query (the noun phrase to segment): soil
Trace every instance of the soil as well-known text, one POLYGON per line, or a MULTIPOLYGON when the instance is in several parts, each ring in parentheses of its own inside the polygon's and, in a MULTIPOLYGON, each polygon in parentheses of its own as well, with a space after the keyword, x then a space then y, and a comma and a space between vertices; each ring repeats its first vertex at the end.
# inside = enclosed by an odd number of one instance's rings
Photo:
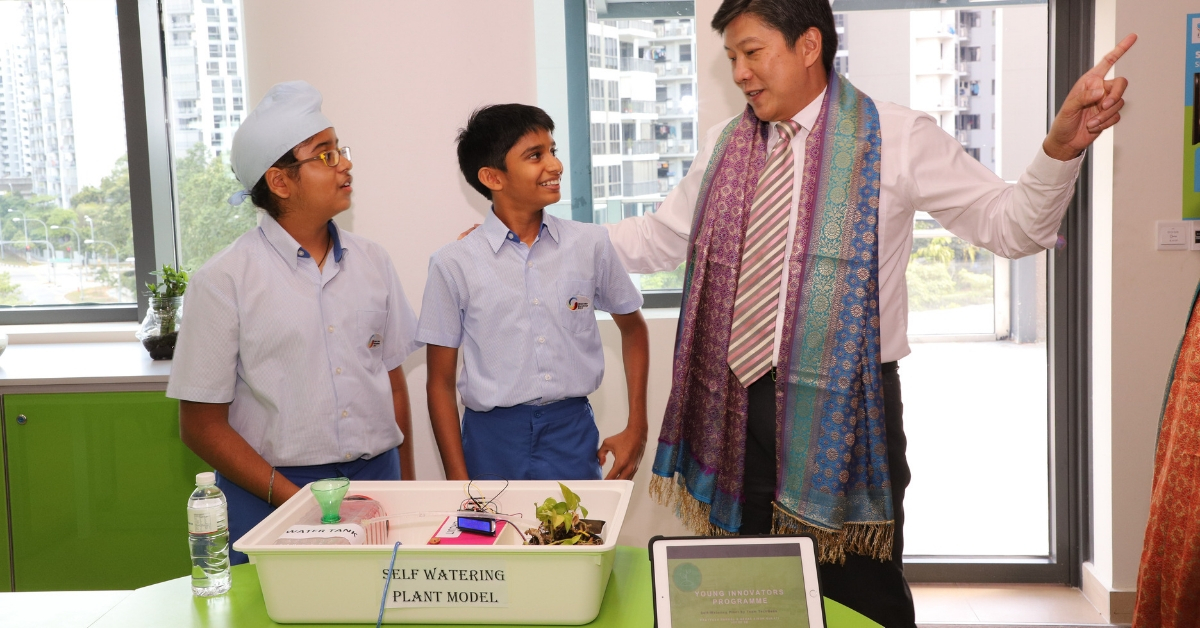
POLYGON ((602 520, 578 519, 570 533, 562 532, 558 534, 551 534, 544 528, 544 524, 538 528, 532 528, 526 531, 529 537, 526 544, 533 545, 545 545, 558 544, 563 539, 578 535, 580 539, 576 544, 583 545, 603 545, 603 540, 599 535, 603 528, 605 522, 602 520), (556 541, 555 537, 562 537, 556 541))
POLYGON ((153 360, 167 360, 172 359, 177 337, 177 332, 173 332, 163 336, 155 336, 147 337, 142 340, 142 344, 153 360))

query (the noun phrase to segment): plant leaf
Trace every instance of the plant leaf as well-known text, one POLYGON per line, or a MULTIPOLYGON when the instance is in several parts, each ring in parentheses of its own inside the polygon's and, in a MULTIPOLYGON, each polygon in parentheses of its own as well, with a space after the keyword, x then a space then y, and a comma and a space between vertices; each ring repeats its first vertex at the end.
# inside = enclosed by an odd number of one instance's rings
POLYGON ((563 545, 572 545, 577 544, 581 537, 578 535, 562 540, 560 544, 563 545))
POLYGON ((579 496, 569 489, 566 485, 561 482, 559 482, 560 489, 563 495, 568 510, 574 511, 579 506, 580 502, 579 496))
POLYGON ((584 518, 588 517, 588 512, 586 508, 581 505, 580 504, 580 509, 584 518))

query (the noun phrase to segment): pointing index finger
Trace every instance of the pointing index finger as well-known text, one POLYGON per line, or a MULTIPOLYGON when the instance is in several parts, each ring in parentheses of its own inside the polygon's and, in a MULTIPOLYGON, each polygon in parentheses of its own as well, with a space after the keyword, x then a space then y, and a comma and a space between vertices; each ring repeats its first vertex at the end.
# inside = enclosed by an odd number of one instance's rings
POLYGON ((1114 49, 1105 54, 1101 61, 1087 73, 1102 78, 1103 78, 1121 57, 1133 46, 1137 39, 1136 33, 1131 33, 1118 43, 1114 49))

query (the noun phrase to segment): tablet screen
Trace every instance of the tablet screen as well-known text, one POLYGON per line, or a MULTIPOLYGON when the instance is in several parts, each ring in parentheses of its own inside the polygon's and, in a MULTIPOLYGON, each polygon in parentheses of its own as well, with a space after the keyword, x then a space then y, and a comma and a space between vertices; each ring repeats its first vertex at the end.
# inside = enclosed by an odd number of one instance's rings
POLYGON ((708 627, 725 624, 773 625, 805 628, 809 627, 808 590, 815 589, 815 582, 806 588, 804 563, 800 543, 669 545, 665 547, 669 586, 670 625, 674 628, 708 627))

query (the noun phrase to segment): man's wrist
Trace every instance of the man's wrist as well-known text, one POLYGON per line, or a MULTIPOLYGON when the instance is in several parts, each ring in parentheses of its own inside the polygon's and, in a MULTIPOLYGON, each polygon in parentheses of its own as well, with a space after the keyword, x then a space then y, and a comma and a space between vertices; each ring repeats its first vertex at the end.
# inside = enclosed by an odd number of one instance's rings
POLYGON ((1084 150, 1076 150, 1072 147, 1054 142, 1048 137, 1043 142, 1042 148, 1046 155, 1061 162, 1068 162, 1074 160, 1083 154, 1084 150))

